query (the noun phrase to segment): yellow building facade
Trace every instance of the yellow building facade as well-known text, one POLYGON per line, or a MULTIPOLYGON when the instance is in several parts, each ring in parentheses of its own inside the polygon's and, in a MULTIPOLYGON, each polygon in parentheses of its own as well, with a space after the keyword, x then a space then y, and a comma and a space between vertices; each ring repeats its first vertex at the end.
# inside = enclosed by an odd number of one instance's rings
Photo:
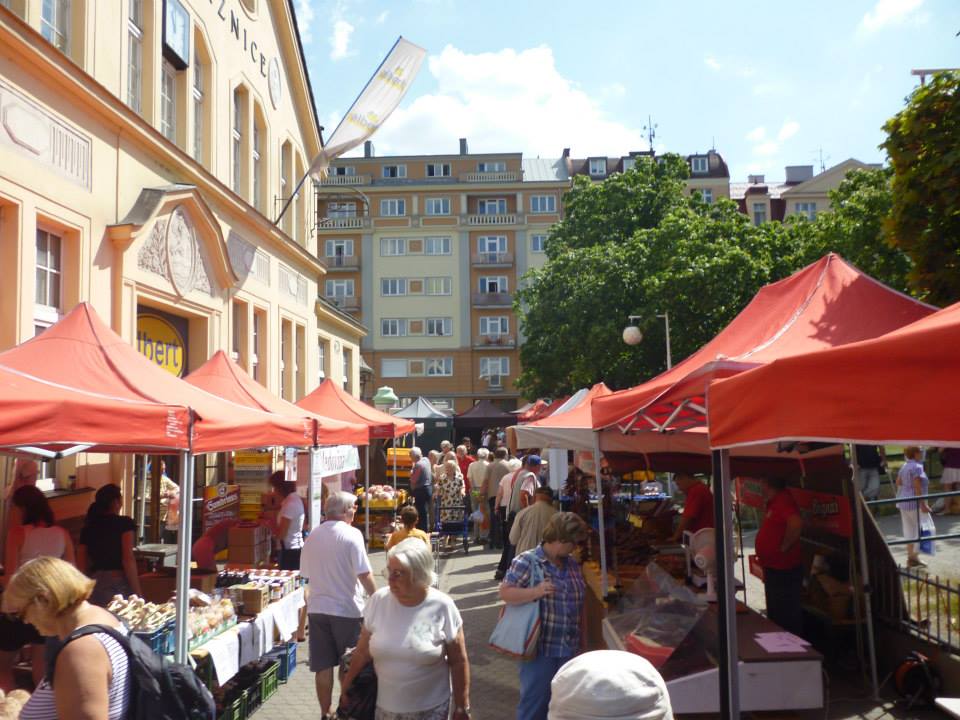
MULTIPOLYGON (((287 0, 1 0, 0 5, 0 268, 0 350, 11 347, 41 332, 79 302, 87 300, 113 329, 166 369, 183 376, 222 349, 272 392, 293 401, 309 393, 325 375, 359 394, 360 342, 366 331, 355 319, 319 298, 326 270, 317 252, 313 193, 303 190, 293 199, 279 226, 273 222, 320 146, 317 117, 291 2, 287 0)), ((129 473, 128 460, 115 460, 111 467, 82 458, 55 471, 78 475, 78 484, 97 484, 129 473)))

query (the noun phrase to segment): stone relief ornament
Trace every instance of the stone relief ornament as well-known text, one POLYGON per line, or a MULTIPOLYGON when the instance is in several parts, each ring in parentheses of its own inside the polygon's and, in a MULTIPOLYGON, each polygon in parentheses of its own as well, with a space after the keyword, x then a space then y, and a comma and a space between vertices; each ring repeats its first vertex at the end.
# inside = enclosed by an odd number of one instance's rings
POLYGON ((212 295, 212 287, 194 228, 184 208, 178 205, 170 214, 168 218, 159 218, 155 223, 147 239, 138 251, 138 268, 163 276, 169 280, 175 292, 182 297, 196 289, 212 295))

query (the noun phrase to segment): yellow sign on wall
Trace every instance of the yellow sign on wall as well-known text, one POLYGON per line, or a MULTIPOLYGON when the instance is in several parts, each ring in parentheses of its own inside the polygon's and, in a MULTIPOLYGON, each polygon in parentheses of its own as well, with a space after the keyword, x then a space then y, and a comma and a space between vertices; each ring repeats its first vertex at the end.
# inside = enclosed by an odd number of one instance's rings
POLYGON ((182 376, 184 368, 185 343, 183 338, 176 328, 168 321, 156 315, 148 314, 139 314, 137 320, 137 350, 142 354, 165 370, 178 377, 182 376))

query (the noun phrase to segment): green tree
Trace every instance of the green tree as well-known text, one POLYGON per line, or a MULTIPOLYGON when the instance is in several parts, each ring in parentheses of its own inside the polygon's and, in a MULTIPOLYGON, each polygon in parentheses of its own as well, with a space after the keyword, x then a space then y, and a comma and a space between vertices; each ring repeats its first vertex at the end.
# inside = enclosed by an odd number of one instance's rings
POLYGON ((930 302, 946 304, 960 300, 960 72, 935 73, 930 82, 917 88, 907 100, 907 106, 885 124, 888 139, 882 145, 889 155, 893 171, 893 202, 889 228, 892 242, 909 254, 913 262, 910 281, 916 292, 930 302))

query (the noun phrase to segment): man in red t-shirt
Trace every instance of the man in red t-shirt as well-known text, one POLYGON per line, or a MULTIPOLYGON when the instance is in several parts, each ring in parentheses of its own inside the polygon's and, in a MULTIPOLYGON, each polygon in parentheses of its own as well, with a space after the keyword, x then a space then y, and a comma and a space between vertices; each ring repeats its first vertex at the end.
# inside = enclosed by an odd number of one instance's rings
POLYGON ((691 475, 684 473, 680 473, 675 476, 674 480, 678 488, 683 492, 685 497, 683 513, 676 530, 671 538, 672 542, 681 542, 685 530, 693 534, 702 529, 714 527, 714 499, 711 491, 706 485, 691 475))
POLYGON ((768 618, 786 630, 799 635, 802 630, 801 600, 803 580, 803 561, 800 540, 802 528, 802 519, 796 504, 786 487, 785 479, 769 478, 762 481, 766 507, 764 518, 755 540, 755 548, 760 565, 763 569, 767 612, 768 618))

